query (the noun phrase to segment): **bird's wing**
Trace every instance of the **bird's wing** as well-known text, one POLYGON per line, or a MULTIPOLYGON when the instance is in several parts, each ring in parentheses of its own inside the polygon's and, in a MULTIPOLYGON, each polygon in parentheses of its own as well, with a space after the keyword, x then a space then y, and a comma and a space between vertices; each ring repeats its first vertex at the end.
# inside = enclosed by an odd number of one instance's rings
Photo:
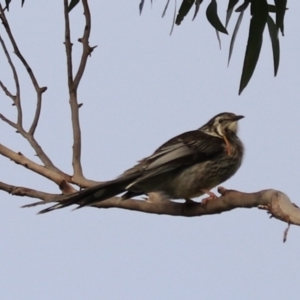
MULTIPOLYGON (((196 163, 208 160, 220 154, 225 148, 223 139, 205 134, 197 130, 184 133, 171 139, 160 147, 150 156, 140 161, 139 164, 123 173, 120 177, 114 180, 106 182, 71 195, 66 196, 57 204, 41 211, 43 213, 74 204, 79 204, 80 207, 99 201, 106 199, 122 192, 139 182, 143 181, 152 177, 196 163)), ((35 203, 27 206, 37 205, 35 203)))
POLYGON ((198 130, 186 132, 168 141, 160 147, 150 156, 141 160, 139 164, 131 169, 124 173, 124 175, 139 170, 143 169, 144 171, 137 179, 126 188, 128 188, 133 185, 146 179, 189 165, 205 161, 210 159, 220 154, 224 149, 224 141, 220 138, 206 134, 198 130))

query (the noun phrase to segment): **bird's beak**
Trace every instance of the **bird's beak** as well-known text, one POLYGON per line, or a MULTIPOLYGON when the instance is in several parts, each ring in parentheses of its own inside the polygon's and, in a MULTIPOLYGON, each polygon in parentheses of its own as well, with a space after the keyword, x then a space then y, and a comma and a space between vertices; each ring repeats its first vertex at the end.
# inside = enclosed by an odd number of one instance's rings
POLYGON ((237 121, 245 117, 241 115, 238 115, 231 118, 232 121, 237 121))

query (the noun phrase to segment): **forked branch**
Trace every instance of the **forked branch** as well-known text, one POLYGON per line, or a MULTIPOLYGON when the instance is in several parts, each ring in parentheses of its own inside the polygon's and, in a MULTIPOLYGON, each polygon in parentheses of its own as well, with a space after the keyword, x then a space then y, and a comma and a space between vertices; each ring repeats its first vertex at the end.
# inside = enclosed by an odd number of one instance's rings
POLYGON ((37 127, 41 111, 42 95, 46 90, 46 87, 40 87, 32 70, 28 63, 21 53, 12 33, 3 8, 0 3, 0 17, 10 42, 13 48, 14 52, 21 62, 26 70, 28 75, 29 76, 34 87, 37 95, 37 104, 35 114, 30 128, 27 132, 23 126, 23 115, 21 103, 20 85, 18 75, 14 64, 8 51, 4 41, 0 35, 0 42, 5 55, 8 61, 10 67, 12 71, 16 90, 15 95, 7 89, 7 87, 1 82, 0 86, 4 92, 13 102, 17 109, 17 120, 15 123, 7 118, 3 114, 0 115, 1 119, 17 130, 30 144, 35 151, 37 155, 43 163, 47 169, 63 174, 63 172, 57 168, 46 154, 42 148, 36 140, 34 136, 35 131, 37 127))
POLYGON ((90 181, 86 179, 83 174, 81 162, 81 131, 79 119, 79 109, 82 104, 78 104, 77 94, 77 90, 86 67, 87 60, 93 49, 93 48, 89 46, 89 39, 91 28, 91 18, 88 4, 87 0, 82 0, 83 7, 85 19, 85 25, 84 30, 83 37, 79 39, 83 46, 80 64, 76 73, 75 78, 73 78, 72 51, 72 46, 71 37, 69 16, 68 7, 68 1, 64 0, 65 33, 65 45, 67 61, 67 71, 68 81, 71 112, 72 118, 73 140, 73 155, 72 159, 73 171, 73 181, 82 186, 86 186, 90 184, 90 181))

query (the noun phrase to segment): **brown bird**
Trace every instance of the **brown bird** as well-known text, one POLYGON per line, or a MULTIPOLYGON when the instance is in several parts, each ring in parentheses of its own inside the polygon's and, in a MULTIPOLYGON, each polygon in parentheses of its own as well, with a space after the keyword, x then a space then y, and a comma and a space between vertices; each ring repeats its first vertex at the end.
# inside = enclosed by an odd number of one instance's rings
POLYGON ((191 198, 200 196, 206 193, 210 196, 204 200, 208 200, 217 197, 210 190, 228 179, 235 174, 241 165, 243 157, 244 149, 243 145, 237 135, 238 124, 237 123, 243 116, 225 112, 215 116, 204 125, 197 130, 186 132, 171 139, 158 148, 152 155, 143 159, 136 165, 126 171, 116 179, 102 183, 74 194, 68 195, 58 203, 39 212, 44 213, 75 204, 79 205, 77 208, 94 204, 104 200, 123 193, 122 200, 152 192, 157 192, 170 199, 184 199, 189 202, 191 198))

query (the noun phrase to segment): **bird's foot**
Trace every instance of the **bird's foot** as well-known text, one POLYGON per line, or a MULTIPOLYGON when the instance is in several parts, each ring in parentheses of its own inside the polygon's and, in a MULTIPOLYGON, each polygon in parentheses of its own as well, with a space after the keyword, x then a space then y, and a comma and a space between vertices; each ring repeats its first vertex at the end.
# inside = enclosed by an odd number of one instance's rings
POLYGON ((212 192, 208 190, 204 190, 204 189, 201 191, 209 195, 209 197, 207 197, 203 199, 202 198, 201 205, 206 206, 208 202, 214 199, 216 199, 219 197, 217 196, 212 192))

